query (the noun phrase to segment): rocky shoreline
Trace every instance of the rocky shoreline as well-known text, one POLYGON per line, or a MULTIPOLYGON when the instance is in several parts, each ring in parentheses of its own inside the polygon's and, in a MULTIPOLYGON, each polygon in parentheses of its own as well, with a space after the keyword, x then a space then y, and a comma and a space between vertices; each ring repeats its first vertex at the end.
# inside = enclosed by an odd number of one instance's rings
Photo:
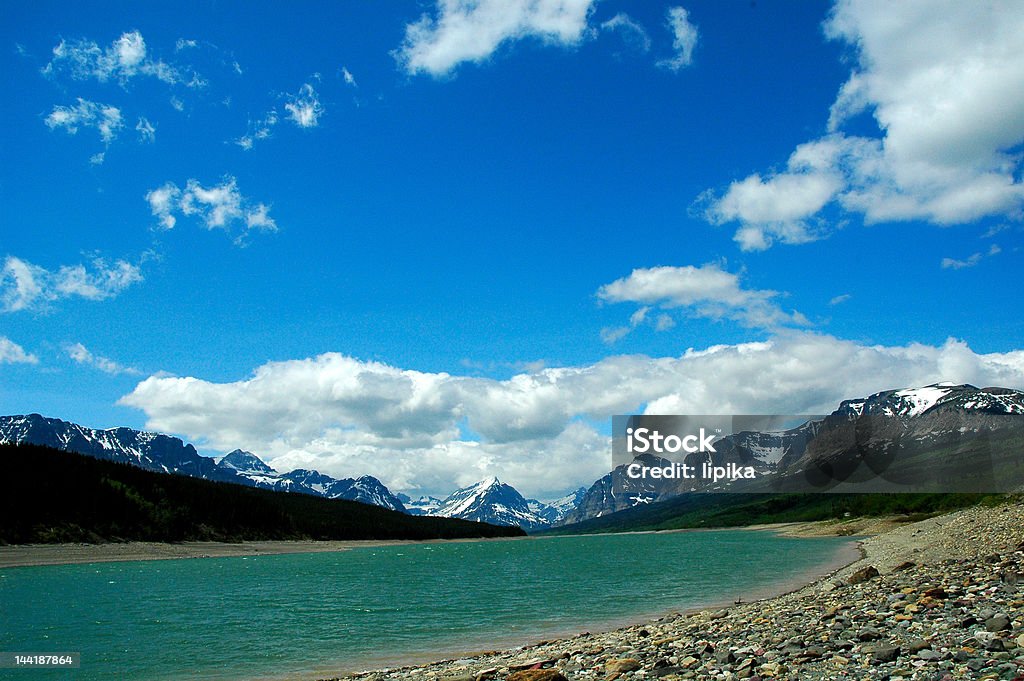
POLYGON ((778 679, 869 679, 947 681, 963 679, 1024 681, 1024 501, 1018 500, 996 507, 977 507, 896 528, 862 542, 863 558, 819 581, 786 595, 722 609, 669 615, 653 621, 599 634, 583 633, 576 637, 425 665, 361 672, 338 678, 362 681, 596 681, 778 679))

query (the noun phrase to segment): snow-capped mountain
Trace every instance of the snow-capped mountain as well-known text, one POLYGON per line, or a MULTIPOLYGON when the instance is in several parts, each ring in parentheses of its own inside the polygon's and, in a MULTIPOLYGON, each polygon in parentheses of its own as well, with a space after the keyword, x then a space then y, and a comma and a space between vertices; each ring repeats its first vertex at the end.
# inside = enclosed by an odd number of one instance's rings
POLYGON ((958 385, 951 383, 937 383, 919 388, 883 391, 866 398, 843 401, 833 416, 842 416, 853 419, 866 415, 880 415, 904 420, 920 416, 934 410, 954 409, 966 412, 997 414, 1024 414, 1024 393, 1006 388, 989 388, 979 389, 970 385, 958 385))
POLYGON ((341 498, 379 506, 399 511, 405 511, 404 505, 384 484, 374 477, 367 475, 354 479, 341 479, 331 488, 330 498, 341 498))
POLYGON ((185 475, 220 481, 241 482, 235 470, 219 467, 213 459, 199 455, 194 447, 175 437, 123 428, 96 430, 72 423, 35 414, 0 417, 0 443, 41 445, 79 453, 101 459, 134 465, 152 471, 185 475))
POLYGON ((254 454, 238 449, 236 449, 223 457, 218 461, 218 465, 222 467, 228 467, 240 473, 252 475, 260 475, 277 476, 278 473, 254 454))
MULTIPOLYGON (((761 492, 824 489, 835 491, 898 491, 913 487, 922 491, 970 490, 985 491, 1015 488, 1024 482, 1004 479, 992 471, 1019 470, 1024 432, 1024 392, 1003 388, 978 388, 968 384, 938 383, 921 387, 883 391, 864 398, 844 400, 830 416, 807 422, 796 428, 777 432, 739 432, 717 440, 711 463, 718 466, 742 462, 755 468, 759 477, 758 484, 734 483, 730 489, 761 492)), ((561 524, 570 524, 707 487, 691 481, 657 485, 627 478, 624 464, 595 482, 561 524)))
POLYGON ((273 490, 295 492, 362 502, 400 511, 405 510, 401 502, 378 480, 372 476, 338 479, 313 471, 299 469, 282 475, 252 453, 236 449, 218 461, 199 455, 194 447, 175 437, 123 428, 99 430, 31 413, 30 415, 0 417, 0 443, 41 445, 107 460, 130 464, 157 472, 179 474, 273 490))
POLYGON ((434 512, 444 503, 441 499, 431 496, 423 496, 413 499, 407 495, 400 493, 396 495, 405 507, 406 512, 412 515, 434 515, 434 512))
POLYGON ((224 470, 232 472, 245 484, 265 489, 289 491, 291 490, 310 493, 307 489, 301 486, 295 487, 292 481, 285 479, 276 471, 252 453, 237 449, 218 460, 218 466, 224 470))
POLYGON ((530 509, 527 501, 519 492, 509 485, 502 483, 495 477, 490 477, 473 485, 457 490, 444 500, 441 505, 431 515, 459 518, 501 525, 517 525, 528 531, 547 527, 549 523, 530 509))
POLYGON ((529 509, 548 523, 553 525, 561 522, 571 511, 575 509, 586 493, 587 488, 581 487, 566 495, 549 503, 542 502, 535 499, 527 499, 529 509))

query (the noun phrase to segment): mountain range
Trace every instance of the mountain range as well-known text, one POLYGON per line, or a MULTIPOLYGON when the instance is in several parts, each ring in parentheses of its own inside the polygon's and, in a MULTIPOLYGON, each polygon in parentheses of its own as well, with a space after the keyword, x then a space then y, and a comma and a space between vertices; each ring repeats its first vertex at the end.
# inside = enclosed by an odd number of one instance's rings
MULTIPOLYGON (((715 440, 715 453, 688 455, 686 463, 702 463, 723 467, 733 464, 753 467, 757 480, 712 483, 705 480, 654 481, 629 478, 626 461, 595 482, 562 522, 567 525, 670 499, 691 491, 772 492, 976 492, 1021 491, 1024 482, 1024 392, 1003 388, 979 388, 966 384, 938 383, 918 388, 882 391, 865 398, 845 400, 827 417, 805 421, 795 428, 771 432, 740 431, 715 440)), ((672 462, 645 453, 634 460, 649 466, 667 465, 672 462)))
MULTIPOLYGON (((1023 477, 1020 445, 1024 442, 1024 393, 1015 390, 940 383, 919 388, 883 391, 864 398, 844 400, 832 414, 780 431, 744 430, 716 439, 714 454, 692 454, 686 462, 724 466, 732 464, 752 467, 757 472, 757 482, 690 480, 672 482, 630 479, 624 463, 590 485, 549 504, 524 497, 514 488, 492 477, 455 491, 445 499, 394 494, 374 476, 337 479, 314 470, 298 469, 281 474, 252 453, 237 449, 217 460, 199 455, 194 447, 175 437, 125 428, 98 430, 36 414, 0 417, 0 443, 42 445, 147 469, 270 490, 357 501, 413 515, 430 515, 521 527, 529 531, 572 524, 663 501, 691 491, 732 491, 736 492, 877 491, 991 491, 1020 487, 1024 480, 1000 474, 1009 467, 1023 477)), ((646 454, 635 459, 649 466, 666 465, 669 461, 646 454)))
POLYGON ((298 493, 327 498, 356 501, 410 514, 464 519, 503 525, 518 525, 527 530, 535 530, 559 523, 574 506, 574 501, 584 493, 582 488, 550 505, 533 499, 528 500, 512 487, 492 477, 456 491, 445 499, 422 497, 415 501, 405 495, 395 495, 379 480, 371 476, 337 479, 314 470, 297 469, 281 474, 252 453, 237 449, 217 460, 199 455, 195 447, 175 437, 123 428, 99 430, 36 414, 0 417, 0 443, 41 445, 115 462, 126 463, 155 472, 170 473, 276 491, 298 493))

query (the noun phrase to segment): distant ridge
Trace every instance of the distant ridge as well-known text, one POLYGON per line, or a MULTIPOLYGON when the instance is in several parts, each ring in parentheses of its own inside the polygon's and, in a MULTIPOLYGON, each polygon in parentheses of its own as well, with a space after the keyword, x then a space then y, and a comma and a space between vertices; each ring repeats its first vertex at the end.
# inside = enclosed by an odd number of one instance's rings
POLYGON ((0 444, 0 463, 8 477, 19 484, 8 484, 0 498, 0 543, 102 542, 107 541, 241 541, 245 540, 444 539, 522 536, 520 528, 495 526, 458 519, 411 516, 401 512, 341 499, 326 499, 304 494, 293 494, 144 470, 137 466, 90 457, 43 446, 0 444))
MULTIPOLYGON (((818 479, 819 491, 862 493, 893 491, 896 484, 915 484, 926 497, 944 492, 954 480, 962 497, 991 492, 1007 482, 997 471, 1024 467, 1024 391, 998 387, 979 388, 969 384, 942 383, 883 391, 864 397, 842 400, 838 409, 829 415, 788 430, 776 432, 740 432, 718 439, 712 461, 717 466, 742 459, 753 464, 760 476, 759 482, 735 490, 761 494, 770 493, 806 493, 808 480, 818 479), (875 481, 858 474, 865 468, 884 472, 875 481), (900 443, 900 457, 894 458, 889 448, 894 441, 900 443)), ((602 527, 672 527, 673 518, 684 512, 691 520, 700 509, 730 509, 740 502, 738 494, 717 495, 715 501, 688 494, 694 483, 655 487, 646 481, 629 479, 620 465, 590 486, 577 507, 562 520, 564 525, 580 531, 602 527)), ((816 504, 803 500, 792 507, 807 510, 816 504)), ((750 510, 741 515, 749 520, 759 516, 750 510)), ((744 503, 749 510, 758 507, 749 498, 744 503)), ((860 503, 849 502, 849 508, 861 508, 860 503)))
POLYGON ((345 499, 379 506, 393 510, 404 511, 402 503, 376 478, 365 476, 355 479, 336 479, 318 472, 299 469, 282 475, 252 453, 237 449, 218 460, 199 455, 194 446, 172 436, 122 427, 103 430, 94 429, 58 419, 31 414, 0 417, 0 443, 41 445, 111 461, 130 464, 150 471, 176 474, 272 490, 294 492, 334 499, 345 499))
POLYGON ((427 497, 414 501, 402 494, 412 507, 407 509, 403 500, 372 475, 338 479, 314 470, 298 469, 281 474, 251 452, 235 449, 218 460, 201 456, 193 446, 176 437, 122 427, 103 430, 89 428, 70 422, 37 414, 0 417, 0 443, 41 445, 113 462, 129 464, 149 471, 180 475, 280 492, 290 492, 331 499, 344 499, 411 514, 450 517, 534 529, 545 527, 562 518, 570 509, 565 498, 552 507, 535 500, 527 501, 511 486, 501 483, 488 493, 489 482, 481 488, 482 496, 471 506, 457 511, 455 498, 466 494, 466 490, 458 490, 444 500, 427 497))

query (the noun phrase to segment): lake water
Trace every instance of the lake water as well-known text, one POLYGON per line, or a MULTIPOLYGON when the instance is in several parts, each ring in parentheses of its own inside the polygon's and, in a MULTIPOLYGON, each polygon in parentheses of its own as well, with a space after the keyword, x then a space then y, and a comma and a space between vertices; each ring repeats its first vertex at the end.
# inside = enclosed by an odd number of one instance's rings
POLYGON ((160 681, 170 679, 236 679, 313 678, 403 662, 440 659, 478 650, 507 647, 551 637, 604 629, 668 612, 742 598, 747 601, 781 587, 811 580, 851 547, 849 538, 794 539, 763 532, 737 530, 678 533, 629 534, 357 548, 345 552, 14 568, 0 570, 0 652, 82 652, 81 667, 75 670, 0 670, 0 678, 160 681))

